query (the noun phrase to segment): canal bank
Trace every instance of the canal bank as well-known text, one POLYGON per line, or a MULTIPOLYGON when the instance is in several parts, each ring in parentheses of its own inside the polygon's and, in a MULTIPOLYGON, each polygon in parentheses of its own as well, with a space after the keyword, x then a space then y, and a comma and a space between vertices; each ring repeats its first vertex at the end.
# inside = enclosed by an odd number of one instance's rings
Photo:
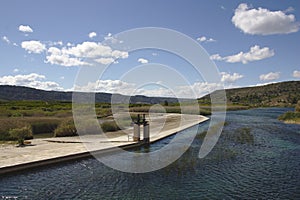
MULTIPOLYGON (((25 147, 16 147, 11 145, 0 147, 1 152, 0 155, 0 174, 4 174, 36 167, 38 167, 58 163, 74 160, 91 156, 91 154, 104 154, 114 153, 119 147, 125 150, 135 148, 143 145, 143 142, 139 142, 131 140, 127 133, 120 136, 108 138, 104 137, 99 137, 99 135, 76 137, 53 138, 37 139, 31 140, 31 144, 25 147), (87 150, 84 143, 92 144, 93 148, 88 150, 87 150)), ((159 116, 151 121, 150 122, 150 143, 153 143, 175 134, 186 129, 208 120, 207 117, 197 115, 175 114, 165 114, 159 116)), ((133 131, 131 128, 125 131, 129 133, 133 131)))

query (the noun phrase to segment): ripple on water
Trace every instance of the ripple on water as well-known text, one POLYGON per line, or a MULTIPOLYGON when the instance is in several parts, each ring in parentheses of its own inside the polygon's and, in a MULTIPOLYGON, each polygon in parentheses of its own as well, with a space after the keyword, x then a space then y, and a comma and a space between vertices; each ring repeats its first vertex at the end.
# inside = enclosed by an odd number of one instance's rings
MULTIPOLYGON (((227 118, 228 124, 224 129, 224 133, 211 153, 203 159, 196 159, 201 141, 196 139, 191 148, 177 161, 167 168, 144 174, 129 174, 116 171, 105 166, 94 159, 87 159, 61 164, 8 176, 0 177, 0 198, 7 197, 17 197, 21 199, 137 199, 259 199, 300 199, 300 156, 299 125, 288 125, 277 121, 277 116, 289 109, 277 109, 257 109, 241 111, 228 112, 227 118), (226 135, 235 134, 235 131, 249 126, 254 139, 254 143, 239 143, 226 135)), ((169 142, 171 137, 150 146, 152 151, 159 149, 169 142)), ((204 131, 202 126, 198 132, 204 131)))

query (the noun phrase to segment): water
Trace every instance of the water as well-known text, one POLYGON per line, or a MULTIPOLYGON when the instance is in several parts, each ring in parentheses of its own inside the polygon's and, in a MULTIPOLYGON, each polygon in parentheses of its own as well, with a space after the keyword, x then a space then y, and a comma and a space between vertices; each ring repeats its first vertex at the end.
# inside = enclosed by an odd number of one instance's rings
MULTIPOLYGON (((191 147, 180 159, 166 168, 146 174, 129 174, 116 171, 105 166, 92 158, 40 168, 1 177, 0 182, 0 199, 112 199, 300 199, 300 125, 287 125, 278 121, 276 117, 290 109, 276 108, 269 108, 227 112, 227 123, 217 144, 213 150, 208 156, 201 160, 197 158, 202 139, 201 135, 195 139, 191 147)), ((149 149, 140 149, 139 151, 156 150, 168 143, 171 137, 152 145, 149 149)), ((207 128, 208 123, 204 123, 199 129, 199 133, 207 128)), ((187 130, 182 133, 187 134, 191 130, 187 130)))

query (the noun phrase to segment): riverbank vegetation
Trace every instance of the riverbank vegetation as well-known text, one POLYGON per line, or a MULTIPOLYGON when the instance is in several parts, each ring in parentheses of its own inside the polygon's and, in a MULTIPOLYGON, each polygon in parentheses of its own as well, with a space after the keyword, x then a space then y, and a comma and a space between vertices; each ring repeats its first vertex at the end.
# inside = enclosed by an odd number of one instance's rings
MULTIPOLYGON (((6 88, 5 86, 0 97, 0 141, 4 141, 17 140, 17 137, 13 137, 10 133, 14 129, 21 129, 26 127, 30 129, 34 138, 39 137, 50 137, 73 136, 77 134, 73 120, 72 106, 72 102, 65 99, 71 99, 71 93, 44 91, 20 87, 10 87, 6 88), (51 100, 10 100, 10 94, 19 94, 12 99, 39 99, 46 97, 51 100), (7 93, 12 89, 20 91, 16 93, 7 93)), ((194 105, 186 99, 179 103, 171 98, 159 98, 139 96, 135 96, 133 101, 130 105, 120 104, 117 105, 118 110, 129 111, 132 119, 125 119, 115 122, 112 116, 112 110, 108 94, 100 94, 104 103, 95 103, 95 113, 101 127, 104 132, 117 131, 131 125, 132 120, 136 120, 138 113, 158 113, 162 112, 167 113, 197 114, 206 115, 211 115, 212 109, 210 94, 198 99, 199 109, 195 109, 194 105), (159 104, 156 102, 160 102, 159 106, 153 106, 159 104)), ((288 112, 278 118, 287 123, 300 123, 300 94, 299 90, 300 86, 300 81, 291 81, 256 87, 240 88, 230 89, 226 90, 226 109, 227 111, 248 109, 258 107, 268 107, 275 106, 290 107, 295 106, 298 100, 295 112, 288 112)), ((225 108, 221 105, 214 105, 214 110, 224 110, 225 108)), ((218 90, 212 94, 217 97, 218 90)), ((91 132, 94 130, 86 130, 86 132, 91 132)), ((87 129, 90 127, 86 124, 87 129)), ((244 130, 245 134, 248 131, 244 130)))
POLYGON ((285 113, 282 115, 278 117, 278 119, 286 123, 291 123, 300 124, 300 99, 297 103, 296 107, 295 105, 295 109, 294 111, 290 111, 285 113))

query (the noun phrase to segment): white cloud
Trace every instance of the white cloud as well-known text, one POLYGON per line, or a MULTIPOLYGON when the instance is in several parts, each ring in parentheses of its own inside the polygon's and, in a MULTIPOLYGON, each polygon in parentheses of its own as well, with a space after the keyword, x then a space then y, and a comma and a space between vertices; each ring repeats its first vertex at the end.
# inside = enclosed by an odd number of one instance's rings
POLYGON ((82 44, 78 44, 75 46, 68 49, 62 49, 68 54, 73 55, 77 57, 95 58, 96 57, 102 56, 106 57, 111 55, 112 51, 112 49, 108 46, 103 45, 99 43, 91 42, 83 42, 82 44))
POLYGON ((234 73, 232 74, 224 72, 219 73, 221 74, 221 81, 223 82, 232 83, 244 77, 244 76, 238 73, 234 73))
POLYGON ((222 58, 219 54, 215 54, 209 57, 211 58, 209 59, 221 61, 219 60, 225 60, 226 62, 233 63, 241 62, 244 64, 248 63, 249 62, 256 61, 264 59, 271 57, 275 55, 274 50, 271 50, 267 47, 259 48, 261 47, 257 45, 251 47, 249 52, 243 53, 245 52, 241 52, 237 54, 229 56, 223 57, 222 58))
POLYGON ((19 72, 19 69, 16 68, 12 71, 15 73, 19 72))
POLYGON ((88 65, 90 64, 82 61, 80 60, 82 59, 76 58, 71 57, 63 51, 55 47, 50 47, 48 50, 48 54, 50 54, 46 56, 46 60, 45 63, 47 63, 59 65, 68 67, 73 66, 79 66, 88 65))
POLYGON ((29 41, 24 41, 21 43, 21 47, 23 48, 30 53, 35 53, 39 54, 43 52, 43 51, 47 49, 46 48, 44 44, 43 45, 40 41, 35 41, 33 40, 29 41))
POLYGON ((59 84, 55 82, 50 81, 46 81, 46 77, 43 75, 38 74, 34 73, 30 73, 32 74, 22 75, 10 76, 6 76, 0 77, 0 85, 13 85, 30 87, 39 89, 50 90, 63 90, 63 88, 59 86, 59 84))
POLYGON ((74 91, 91 92, 97 92, 116 93, 133 96, 132 95, 156 96, 165 97, 191 98, 198 98, 219 89, 223 88, 222 84, 218 83, 196 82, 194 84, 190 85, 174 86, 176 87, 168 88, 162 87, 160 82, 157 83, 157 87, 149 89, 150 88, 139 88, 137 84, 123 81, 121 80, 98 80, 95 82, 90 82, 86 85, 82 86, 76 85, 74 91))
POLYGON ((19 27, 19 31, 29 33, 33 32, 32 28, 30 26, 26 25, 20 25, 19 27))
POLYGON ((104 37, 105 42, 108 43, 112 44, 123 43, 123 41, 119 40, 116 38, 110 33, 108 33, 107 36, 104 37))
POLYGON ((92 38, 97 36, 97 33, 95 32, 90 32, 88 36, 90 37, 88 38, 92 38))
POLYGON ((178 97, 185 98, 198 98, 208 94, 216 90, 221 89, 222 89, 222 85, 218 83, 199 82, 195 82, 195 83, 189 86, 180 86, 176 88, 176 92, 178 95, 178 97))
MULTIPOLYGON (((299 22, 296 22, 295 16, 291 14, 287 14, 283 11, 271 11, 267 9, 258 7, 258 9, 252 8, 251 10, 247 4, 243 3, 236 8, 233 18, 232 16, 232 22, 237 28, 241 29, 244 33, 251 34, 265 35, 278 34, 286 34, 296 32, 299 30, 300 26, 299 22)), ((289 7, 288 11, 292 10, 289 7)))
POLYGON ((105 65, 113 63, 115 60, 113 58, 109 57, 110 58, 103 58, 95 59, 96 62, 100 63, 105 65))
POLYGON ((144 64, 148 63, 148 60, 143 58, 139 58, 138 61, 140 63, 144 64))
POLYGON ((81 60, 86 59, 93 60, 93 61, 104 64, 108 64, 114 62, 114 60, 119 58, 123 58, 123 59, 128 57, 128 52, 124 51, 114 50, 109 46, 94 42, 84 42, 73 46, 63 47, 60 49, 56 47, 50 47, 48 50, 48 54, 46 57, 46 63, 57 64, 57 65, 70 66, 93 65, 88 61, 84 62, 81 60))
POLYGON ((197 37, 197 41, 202 42, 215 42, 217 41, 211 38, 208 38, 204 36, 202 36, 198 38, 197 37))
POLYGON ((296 78, 300 78, 300 71, 295 70, 294 72, 293 70, 293 77, 296 78))
POLYGON ((10 44, 10 41, 7 36, 3 36, 2 39, 2 40, 8 44, 10 44))
POLYGON ((87 85, 83 86, 75 86, 75 90, 77 91, 88 92, 99 92, 114 93, 118 93, 126 95, 132 95, 136 87, 136 85, 132 83, 125 82, 120 80, 98 80, 95 82, 89 82, 87 85))
POLYGON ((48 46, 63 46, 63 42, 61 41, 53 41, 55 42, 51 41, 48 41, 46 42, 48 46))
POLYGON ((267 74, 263 74, 259 76, 261 77, 259 77, 261 81, 270 81, 274 80, 279 79, 280 75, 280 72, 271 72, 267 74))
POLYGON ((215 55, 211 55, 210 58, 211 60, 215 60, 220 61, 224 59, 218 54, 213 54, 215 55))

